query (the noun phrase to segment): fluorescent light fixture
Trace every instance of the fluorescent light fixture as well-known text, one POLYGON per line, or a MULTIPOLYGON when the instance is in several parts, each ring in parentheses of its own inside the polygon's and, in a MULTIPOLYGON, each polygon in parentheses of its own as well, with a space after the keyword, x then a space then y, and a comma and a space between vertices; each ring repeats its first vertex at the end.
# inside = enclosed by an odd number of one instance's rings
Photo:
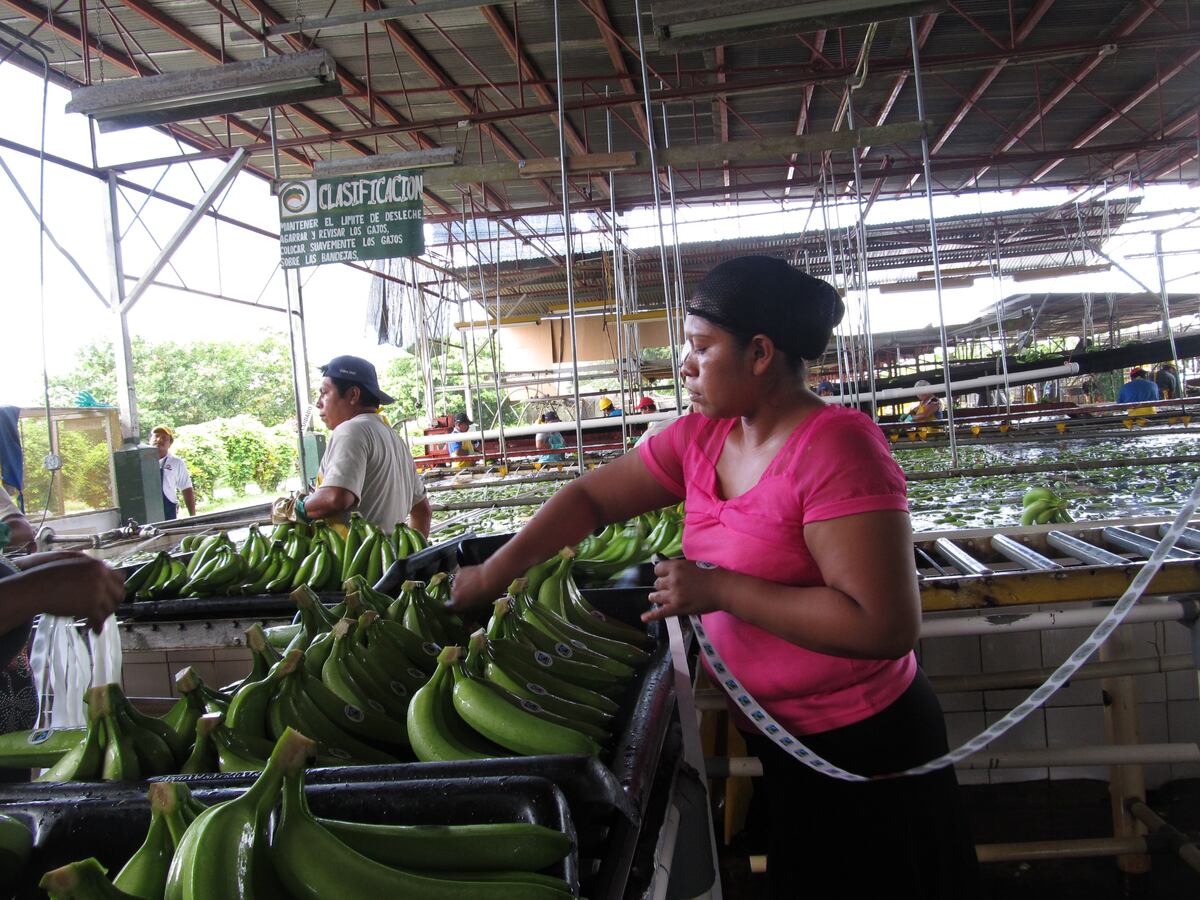
POLYGON ((399 169, 411 169, 458 165, 462 154, 457 147, 441 147, 436 148, 376 155, 345 160, 315 162, 313 166, 313 176, 322 178, 361 174, 399 169))
POLYGON ((332 56, 323 49, 160 75, 116 80, 75 89, 65 111, 85 114, 96 120, 102 132, 242 111, 340 95, 342 91, 332 56))
POLYGON ((1022 270, 1011 273, 1010 277, 1017 282, 1028 281, 1051 278, 1107 272, 1111 270, 1112 266, 1107 264, 1088 266, 1084 265, 1051 267, 1022 270))
MULTIPOLYGON (((926 291, 936 291, 936 282, 932 279, 907 282, 900 282, 880 285, 878 289, 881 294, 926 291)), ((970 287, 974 282, 974 277, 962 277, 960 278, 942 278, 941 284, 942 290, 970 287)))
POLYGON ((794 0, 657 0, 653 5, 654 28, 661 52, 695 49, 789 35, 820 29, 896 19, 945 10, 949 0, 807 0, 801 3, 794 0))

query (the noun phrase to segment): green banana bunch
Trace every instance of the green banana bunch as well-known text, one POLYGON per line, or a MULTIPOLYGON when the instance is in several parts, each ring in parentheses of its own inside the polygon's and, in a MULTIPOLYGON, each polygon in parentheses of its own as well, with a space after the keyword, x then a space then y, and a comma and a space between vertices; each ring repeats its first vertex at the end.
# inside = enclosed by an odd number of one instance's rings
POLYGON ((196 721, 205 712, 203 694, 199 689, 202 683, 197 673, 189 666, 177 673, 175 680, 176 689, 180 696, 173 706, 159 720, 177 735, 171 746, 189 746, 193 739, 196 721))
POLYGON ((36 780, 44 782, 93 781, 100 779, 104 758, 105 730, 103 710, 103 688, 92 688, 86 693, 88 722, 84 734, 75 747, 63 754, 57 762, 36 780))
POLYGON ((189 816, 190 808, 185 798, 191 798, 186 785, 175 783, 157 783, 150 786, 148 793, 151 809, 151 820, 146 839, 113 880, 114 886, 129 895, 147 900, 161 900, 165 890, 170 866, 179 840, 194 815, 189 816))
POLYGON ((302 768, 313 747, 313 742, 295 731, 287 730, 280 736, 259 778, 239 797, 210 807, 201 812, 187 828, 174 854, 164 894, 165 900, 206 900, 278 896, 282 894, 268 853, 268 820, 281 791, 283 774, 297 764, 302 768))
POLYGON ((138 600, 147 600, 151 598, 151 591, 162 582, 169 578, 171 573, 171 556, 165 551, 159 551, 151 561, 145 564, 129 575, 125 582, 125 601, 138 600))
POLYGON ((452 667, 456 666, 461 655, 461 648, 451 647, 440 652, 436 669, 427 684, 417 691, 409 704, 407 716, 407 729, 413 752, 421 762, 453 761, 490 758, 510 755, 507 751, 478 734, 461 719, 455 708, 453 697, 454 681, 452 667))
MULTIPOLYGON (((357 513, 351 513, 349 527, 344 541, 343 564, 340 580, 343 582, 351 578, 356 572, 356 561, 362 544, 368 535, 366 528, 368 523, 357 513)), ((365 575, 365 556, 362 561, 363 567, 360 573, 365 575)))
POLYGON ((28 862, 32 847, 33 836, 29 828, 19 820, 7 815, 0 815, 0 887, 10 887, 28 862))
POLYGON ((600 665, 616 674, 628 677, 632 675, 632 669, 645 663, 650 655, 624 636, 614 637, 604 634, 598 618, 582 613, 575 618, 579 625, 568 615, 568 608, 574 602, 565 580, 570 577, 570 560, 564 560, 565 574, 561 577, 553 577, 544 582, 536 603, 515 584, 510 587, 510 594, 517 602, 517 611, 530 625, 548 635, 585 651, 585 657, 593 655, 609 663, 619 662, 623 666, 600 665))
POLYGON ((540 677, 531 679, 548 685, 555 684, 554 694, 616 712, 617 704, 607 699, 607 694, 621 689, 621 682, 610 673, 589 664, 573 659, 567 652, 572 648, 556 647, 556 653, 539 649, 532 643, 526 643, 520 638, 525 634, 535 635, 536 631, 528 628, 511 610, 511 603, 506 597, 494 602, 494 612, 487 631, 489 656, 510 671, 530 677, 536 672, 540 677), (557 685, 569 685, 582 691, 567 691, 557 685), (594 702, 593 697, 605 697, 605 703, 594 702))
POLYGON ((24 730, 0 735, 0 766, 15 768, 48 768, 54 766, 63 755, 78 745, 87 730, 83 727, 24 730))
POLYGON ((572 845, 569 837, 558 830, 524 822, 460 825, 406 825, 372 824, 317 818, 317 822, 341 841, 368 858, 390 866, 452 873, 514 870, 536 872, 551 866, 569 854, 572 845))
POLYGON ((612 639, 632 644, 645 650, 655 647, 655 641, 642 629, 634 627, 616 619, 610 618, 595 608, 586 600, 572 576, 568 574, 564 581, 566 592, 566 598, 562 612, 567 620, 592 633, 612 639))
POLYGON ((1074 521, 1067 509, 1067 502, 1048 487, 1040 486, 1027 490, 1022 499, 1023 509, 1020 521, 1022 526, 1053 523, 1066 523, 1074 521))
POLYGON ((426 549, 429 545, 428 540, 420 532, 403 522, 398 522, 394 527, 390 539, 397 559, 402 559, 426 549))
POLYGON ((567 900, 571 895, 565 883, 525 877, 525 873, 496 875, 499 880, 478 880, 430 877, 405 871, 374 860, 345 843, 316 819, 308 808, 304 793, 303 759, 290 761, 285 779, 282 813, 272 837, 271 856, 288 893, 299 900, 325 900, 331 896, 346 900, 375 900, 380 897, 419 897, 423 900, 461 900, 466 897, 482 900, 567 900))
POLYGON ((57 869, 47 872, 39 882, 39 887, 47 893, 52 900, 128 900, 131 896, 113 885, 107 878, 107 871, 94 857, 72 863, 57 869))
POLYGON ((572 754, 597 755, 601 748, 594 740, 572 726, 551 720, 536 703, 515 699, 511 703, 495 685, 470 675, 461 664, 450 667, 453 678, 453 700, 455 710, 466 724, 489 740, 522 755, 572 754))
POLYGON ((353 652, 357 641, 348 635, 357 628, 357 621, 346 619, 338 623, 333 630, 334 644, 322 668, 320 681, 345 703, 363 712, 369 711, 395 722, 405 721, 408 706, 407 689, 403 698, 391 689, 390 679, 385 682, 353 652))
MULTIPOLYGON (((606 744, 612 737, 604 714, 593 708, 557 697, 545 689, 539 694, 515 679, 510 679, 517 687, 516 691, 510 690, 506 685, 503 678, 488 677, 487 637, 482 629, 472 635, 466 658, 461 669, 472 678, 482 679, 497 693, 507 701, 545 720, 571 728, 584 734, 601 744, 606 744)), ((499 673, 503 669, 493 664, 493 669, 499 673)))
POLYGON ((268 724, 271 733, 278 738, 290 727, 310 736, 316 742, 322 755, 348 762, 375 764, 388 764, 398 762, 394 756, 377 749, 354 736, 324 712, 305 689, 306 680, 300 651, 290 651, 280 664, 281 676, 279 687, 268 709, 268 724))
POLYGON ((196 721, 194 742, 189 755, 180 768, 180 774, 191 775, 213 773, 219 771, 219 765, 215 742, 212 737, 212 732, 220 725, 222 717, 221 713, 206 713, 196 721))

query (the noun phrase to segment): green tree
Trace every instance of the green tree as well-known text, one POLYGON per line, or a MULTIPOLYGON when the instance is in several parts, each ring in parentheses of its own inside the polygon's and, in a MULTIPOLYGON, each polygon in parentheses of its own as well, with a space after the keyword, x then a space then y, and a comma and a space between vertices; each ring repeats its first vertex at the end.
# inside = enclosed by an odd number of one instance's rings
MULTIPOLYGON (((396 399, 396 403, 385 408, 384 412, 393 423, 403 420, 422 420, 426 418, 425 391, 419 357, 410 354, 394 360, 380 378, 381 387, 396 399)), ((477 359, 471 363, 471 382, 481 386, 474 392, 475 400, 483 408, 468 410, 473 420, 479 414, 487 425, 494 421, 496 412, 496 392, 486 387, 493 379, 491 345, 480 339, 477 359)), ((434 388, 450 385, 460 386, 464 383, 462 357, 461 353, 456 347, 444 346, 445 358, 433 356, 434 388)), ((435 392, 436 414, 446 416, 463 410, 463 399, 460 393, 435 392)), ((507 425, 517 424, 518 409, 506 404, 504 411, 504 420, 507 425)))
POLYGON ((218 484, 228 479, 229 462, 223 441, 214 433, 214 429, 207 424, 201 425, 189 425, 179 429, 172 451, 186 462, 193 484, 193 488, 198 500, 212 498, 218 484))
MULTIPOLYGON (((294 415, 290 360, 286 340, 279 334, 266 333, 254 341, 152 342, 136 337, 133 342, 134 373, 140 420, 147 431, 158 423, 179 427, 244 413, 271 427, 294 415)), ((98 341, 80 350, 74 369, 51 380, 51 401, 57 405, 73 405, 78 391, 87 390, 102 404, 116 405, 115 366, 111 342, 98 341)))

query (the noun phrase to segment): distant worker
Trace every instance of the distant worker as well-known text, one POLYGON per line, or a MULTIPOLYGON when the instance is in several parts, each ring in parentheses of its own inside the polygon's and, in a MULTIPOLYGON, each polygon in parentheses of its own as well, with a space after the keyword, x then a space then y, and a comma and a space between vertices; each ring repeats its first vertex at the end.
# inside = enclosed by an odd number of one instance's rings
POLYGON ((619 416, 623 413, 622 409, 615 407, 612 400, 607 397, 602 397, 598 405, 600 413, 602 417, 608 417, 619 416))
MULTIPOLYGON (((927 422, 936 420, 940 417, 942 410, 942 403, 941 398, 932 393, 925 392, 917 395, 919 401, 910 411, 903 421, 910 422, 927 422)), ((930 387, 930 382, 924 379, 916 381, 913 388, 930 387)))
POLYGON ((1153 402, 1160 400, 1159 389, 1155 382, 1148 380, 1146 371, 1139 366, 1130 371, 1130 381, 1123 386, 1118 394, 1117 403, 1121 404, 1153 402))
POLYGON ((656 403, 651 397, 645 396, 639 401, 636 412, 640 414, 651 413, 657 412, 658 410, 656 403))
POLYGON ((395 401, 379 388, 375 367, 365 359, 348 355, 336 357, 320 369, 323 375, 317 402, 318 414, 332 433, 318 475, 318 487, 305 497, 278 499, 273 505, 273 521, 324 519, 339 526, 345 523, 353 511, 387 532, 403 521, 427 537, 433 511, 405 440, 377 414, 380 407, 395 401))
POLYGON ((1162 363, 1154 374, 1154 381, 1158 388, 1162 399, 1171 399, 1181 397, 1177 368, 1171 363, 1162 363))
MULTIPOLYGON (((450 456, 459 457, 468 457, 474 455, 476 451, 474 442, 469 440, 453 440, 447 442, 447 449, 450 456)), ((472 422, 466 412, 459 412, 453 417, 452 433, 464 432, 470 429, 472 422)), ((466 468, 467 460, 457 460, 452 464, 452 468, 466 468)))
POLYGON ((179 497, 182 496, 190 516, 196 516, 195 496, 189 470, 185 461, 169 452, 174 440, 174 434, 167 426, 159 425, 152 430, 150 443, 158 450, 164 509, 164 520, 173 520, 177 518, 179 502, 179 497))
POLYGON ((829 380, 822 380, 818 385, 816 393, 820 396, 831 396, 835 395, 834 385, 829 380))
MULTIPOLYGON (((565 439, 562 433, 558 431, 537 432, 535 439, 536 448, 542 451, 555 451, 562 450, 565 446, 565 439)), ((562 462, 566 459, 562 452, 544 452, 537 459, 538 464, 550 464, 562 462)), ((560 423, 560 418, 556 411, 548 410, 539 415, 539 423, 560 423)))

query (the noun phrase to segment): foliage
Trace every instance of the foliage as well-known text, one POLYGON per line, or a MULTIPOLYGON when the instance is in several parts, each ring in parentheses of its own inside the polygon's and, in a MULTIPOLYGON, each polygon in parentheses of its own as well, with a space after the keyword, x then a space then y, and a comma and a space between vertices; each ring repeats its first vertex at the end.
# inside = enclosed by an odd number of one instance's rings
POLYGON ((298 473, 297 433, 290 425, 279 425, 265 431, 267 451, 257 462, 252 480, 265 492, 275 492, 286 479, 298 473))
MULTIPOLYGON (((294 414, 290 359, 286 340, 280 335, 266 332, 254 341, 165 342, 157 343, 138 338, 133 339, 134 374, 140 419, 146 432, 157 424, 176 426, 191 425, 220 418, 234 412, 247 415, 272 426, 294 414)), ((79 351, 74 369, 51 380, 51 401, 58 406, 74 406, 79 391, 89 391, 101 404, 114 405, 116 400, 115 367, 111 341, 97 341, 79 351)))
MULTIPOLYGON (((57 445, 63 468, 54 477, 49 509, 54 514, 109 507, 116 503, 112 493, 109 449, 103 430, 74 427, 59 423, 57 445)), ((32 418, 21 421, 21 440, 24 457, 24 500, 29 516, 40 515, 47 507, 47 488, 51 486, 51 476, 44 467, 44 460, 49 448, 49 439, 44 419, 32 418)))
POLYGON ((218 483, 228 478, 229 462, 224 443, 216 433, 210 422, 197 425, 184 426, 178 430, 171 452, 179 456, 187 463, 197 499, 212 498, 218 483))
POLYGON ((206 424, 214 427, 214 433, 223 445, 226 459, 226 468, 222 480, 240 494, 248 482, 256 481, 260 462, 270 451, 266 430, 258 421, 249 416, 243 415, 206 424))

